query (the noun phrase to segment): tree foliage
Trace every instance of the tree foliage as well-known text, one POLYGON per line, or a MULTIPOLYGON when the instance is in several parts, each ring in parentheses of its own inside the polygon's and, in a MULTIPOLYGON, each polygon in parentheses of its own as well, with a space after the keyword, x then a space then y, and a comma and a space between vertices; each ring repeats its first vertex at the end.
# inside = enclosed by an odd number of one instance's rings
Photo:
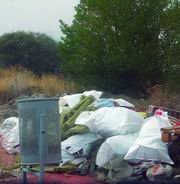
POLYGON ((38 74, 53 72, 57 71, 59 69, 60 65, 58 55, 58 50, 57 43, 52 39, 46 35, 45 34, 35 33, 29 32, 31 33, 23 32, 15 32, 13 33, 7 33, 0 37, 0 65, 1 67, 5 67, 19 65, 28 69, 38 74))
POLYGON ((60 53, 64 59, 63 66, 66 73, 78 79, 86 84, 92 84, 107 90, 120 90, 133 89, 137 91, 144 91, 155 84, 165 81, 172 71, 171 68, 179 64, 180 24, 180 17, 179 0, 93 0, 81 0, 79 5, 76 8, 76 13, 75 18, 71 27, 60 21, 61 29, 64 33, 60 45, 60 53))

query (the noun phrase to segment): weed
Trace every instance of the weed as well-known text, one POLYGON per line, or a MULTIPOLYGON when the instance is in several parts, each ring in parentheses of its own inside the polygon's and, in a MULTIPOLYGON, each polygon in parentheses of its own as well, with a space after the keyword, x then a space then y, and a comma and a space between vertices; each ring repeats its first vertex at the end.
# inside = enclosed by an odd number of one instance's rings
POLYGON ((8 69, 0 69, 0 103, 4 103, 11 99, 21 95, 31 95, 34 93, 43 93, 48 96, 54 96, 61 93, 68 92, 74 92, 77 90, 77 86, 74 82, 65 80, 65 79, 56 75, 50 74, 44 75, 40 77, 32 73, 32 72, 20 67, 12 67, 8 69))

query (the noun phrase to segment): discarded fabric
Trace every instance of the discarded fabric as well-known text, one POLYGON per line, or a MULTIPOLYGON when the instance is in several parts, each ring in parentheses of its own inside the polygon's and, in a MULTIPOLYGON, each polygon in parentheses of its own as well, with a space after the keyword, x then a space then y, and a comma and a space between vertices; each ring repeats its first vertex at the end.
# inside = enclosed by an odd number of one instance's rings
POLYGON ((61 139, 64 140, 73 135, 78 134, 85 133, 89 132, 89 131, 88 127, 80 125, 75 125, 75 121, 77 117, 82 113, 80 112, 86 111, 89 105, 93 102, 94 102, 94 97, 90 96, 86 96, 88 97, 82 97, 81 101, 69 111, 67 112, 65 111, 61 113, 61 121, 60 119, 61 127, 61 139))
POLYGON ((172 176, 173 170, 171 166, 167 164, 157 164, 153 166, 152 166, 147 170, 146 174, 147 178, 151 181, 165 180, 170 177, 172 176))

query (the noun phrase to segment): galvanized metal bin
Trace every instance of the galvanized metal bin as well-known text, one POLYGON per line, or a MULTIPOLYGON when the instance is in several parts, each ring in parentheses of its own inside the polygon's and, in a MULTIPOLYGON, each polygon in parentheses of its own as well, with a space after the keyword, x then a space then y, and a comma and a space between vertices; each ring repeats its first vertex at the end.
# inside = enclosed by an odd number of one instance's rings
POLYGON ((59 111, 58 98, 39 98, 35 99, 18 100, 19 126, 20 143, 20 147, 21 163, 27 165, 39 164, 41 159, 43 158, 43 162, 44 164, 59 163, 61 162, 60 130, 59 111), (43 139, 41 139, 42 133, 43 135, 43 139), (42 156, 43 153, 43 157, 42 156))

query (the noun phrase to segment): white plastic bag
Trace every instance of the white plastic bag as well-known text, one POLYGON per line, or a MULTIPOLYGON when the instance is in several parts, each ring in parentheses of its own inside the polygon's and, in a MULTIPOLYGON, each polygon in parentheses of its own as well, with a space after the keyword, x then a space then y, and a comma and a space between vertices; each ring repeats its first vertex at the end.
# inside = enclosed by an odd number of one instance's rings
POLYGON ((92 91, 87 91, 83 92, 83 95, 86 96, 92 96, 97 100, 102 96, 103 92, 94 90, 90 90, 92 91))
POLYGON ((0 136, 2 136, 9 132, 9 131, 15 127, 18 121, 19 120, 15 117, 9 117, 11 118, 7 118, 7 119, 3 121, 2 125, 0 127, 0 136))
POLYGON ((107 169, 109 170, 107 177, 108 177, 109 181, 109 183, 114 184, 116 184, 126 179, 131 176, 133 172, 133 168, 129 165, 127 161, 123 160, 119 160, 118 158, 116 159, 111 160, 107 169))
POLYGON ((93 106, 97 108, 108 107, 118 107, 116 106, 123 107, 127 107, 132 109, 136 107, 135 106, 127 101, 123 99, 119 99, 105 98, 101 98, 92 103, 92 107, 93 106), (115 103, 116 101, 116 105, 115 103))
POLYGON ((74 94, 72 95, 68 95, 61 97, 60 98, 59 104, 61 108, 62 107, 66 105, 67 105, 71 108, 72 108, 77 104, 79 103, 82 96, 82 94, 74 94))
POLYGON ((136 133, 124 135, 114 136, 107 139, 106 140, 101 146, 97 154, 96 160, 96 164, 101 167, 108 168, 111 160, 117 159, 120 161, 121 161, 125 158, 124 157, 128 151, 130 147, 135 141, 137 138, 139 134, 139 132, 136 133))
POLYGON ((112 99, 101 98, 93 102, 90 106, 94 107, 98 109, 104 107, 115 107, 114 102, 112 99))
POLYGON ((91 91, 84 91, 86 92, 76 94, 68 95, 61 97, 60 96, 59 103, 59 109, 60 113, 63 111, 66 105, 70 108, 72 108, 80 102, 81 98, 83 95, 86 96, 90 96, 90 95, 94 97, 97 100, 101 97, 102 93, 103 92, 93 90, 91 91))
POLYGON ((84 125, 88 127, 90 131, 90 132, 95 133, 107 138, 112 136, 128 134, 132 133, 137 132, 141 129, 142 124, 144 123, 144 119, 136 112, 132 110, 126 108, 120 107, 104 107, 92 112, 88 112, 86 111, 81 113, 79 117, 76 119, 75 124, 80 125, 84 125))
POLYGON ((14 117, 10 117, 12 118, 9 118, 5 120, 0 128, 1 143, 3 148, 10 154, 18 153, 20 151, 19 142, 19 123, 18 118, 14 117))
POLYGON ((80 157, 86 157, 90 150, 92 144, 96 141, 100 139, 101 139, 101 137, 95 134, 89 133, 85 133, 87 134, 80 134, 72 136, 65 140, 61 143, 62 149, 62 159, 63 161, 62 165, 68 162, 72 162, 75 158, 80 157))
POLYGON ((155 116, 148 118, 142 128, 140 132, 140 134, 137 140, 136 141, 129 150, 125 157, 125 159, 136 163, 142 161, 154 161, 163 162, 171 164, 173 164, 173 162, 170 158, 168 154, 168 151, 167 146, 161 139, 161 133, 160 129, 164 127, 170 127, 171 125, 167 117, 159 116, 155 116))
POLYGON ((111 99, 114 101, 118 103, 120 105, 118 106, 124 107, 135 108, 135 106, 129 102, 125 100, 120 98, 121 99, 111 99))

